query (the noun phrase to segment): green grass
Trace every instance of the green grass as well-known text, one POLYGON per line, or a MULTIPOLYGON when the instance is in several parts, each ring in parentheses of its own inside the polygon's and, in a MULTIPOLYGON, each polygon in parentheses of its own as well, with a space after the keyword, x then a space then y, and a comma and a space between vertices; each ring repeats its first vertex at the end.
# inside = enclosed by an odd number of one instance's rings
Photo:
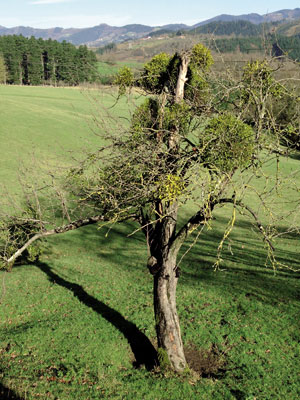
POLYGON ((117 73, 122 67, 126 66, 130 68, 134 71, 136 71, 142 69, 143 63, 138 61, 110 61, 112 62, 104 61, 99 61, 98 64, 98 70, 100 81, 104 83, 111 83, 114 79, 114 78, 117 73))
POLYGON ((70 165, 73 154, 80 152, 83 148, 88 149, 94 148, 99 142, 99 137, 93 133, 106 128, 103 124, 101 119, 107 113, 120 117, 128 116, 128 107, 124 98, 117 106, 111 109, 115 103, 117 95, 115 91, 103 87, 97 91, 74 88, 29 87, 5 86, 1 85, 0 90, 1 123, 0 136, 0 148, 1 152, 0 165, 0 182, 4 183, 10 187, 15 186, 18 179, 18 173, 20 166, 20 162, 30 165, 35 159, 42 161, 44 165, 70 165), (94 123, 97 118, 99 123, 94 123))
MULTIPOLYGON (((184 399, 293 400, 300 397, 300 331, 299 327, 300 275, 283 269, 275 273, 264 266, 266 254, 263 241, 254 232, 248 220, 244 217, 238 220, 231 236, 231 246, 224 247, 222 268, 215 273, 212 267, 219 242, 231 212, 225 208, 218 211, 211 230, 207 230, 181 263, 182 274, 178 288, 178 307, 184 343, 208 354, 214 352, 222 361, 216 371, 200 378, 196 375, 176 376, 134 367, 134 338, 155 340, 152 300, 152 278, 145 267, 147 254, 144 238, 139 233, 133 237, 126 237, 135 228, 130 224, 115 225, 109 232, 107 227, 100 230, 93 226, 48 239, 48 246, 39 264, 15 266, 11 273, 0 272, 1 283, 0 300, 0 393, 19 395, 23 399, 150 399, 184 399)), ((6 142, 13 134, 11 146, 21 141, 20 155, 31 148, 30 142, 43 154, 49 154, 59 162, 70 163, 61 147, 66 145, 76 152, 81 142, 92 146, 98 139, 90 136, 85 120, 89 118, 90 104, 79 90, 40 88, 0 87, 2 107, 7 107, 1 117, 1 136, 2 156, 1 163, 2 179, 13 179, 16 163, 10 164, 10 147, 6 142), (43 137, 35 127, 43 127, 43 137), (56 112, 61 115, 56 123, 56 112)), ((277 257, 291 267, 299 269, 299 237, 291 234, 278 244, 277 257)), ((287 174, 298 169, 298 159, 288 159, 283 169, 287 174)), ((103 95, 104 104, 111 104, 108 95, 103 95)), ((124 105, 115 112, 126 112, 124 105)), ((193 238, 181 251, 186 251, 193 238)), ((192 212, 187 208, 184 213, 192 212)))
MULTIPOLYGON (((208 233, 185 259, 182 265, 183 272, 178 289, 178 306, 184 342, 200 349, 215 347, 224 355, 225 365, 216 375, 195 381, 171 376, 164 377, 154 372, 133 369, 134 357, 124 331, 130 331, 130 323, 135 324, 140 331, 153 341, 155 337, 152 307, 152 280, 145 267, 147 257, 142 236, 129 240, 125 234, 133 228, 124 225, 112 230, 108 236, 92 227, 50 240, 50 246, 40 265, 15 266, 13 272, 5 275, 6 293, 2 299, 1 316, 1 367, 3 384, 29 399, 48 394, 50 399, 95 399, 99 398, 134 399, 202 398, 207 399, 293 399, 299 397, 299 275, 281 271, 276 276, 263 266, 264 256, 263 246, 253 235, 249 235, 250 227, 245 222, 238 226, 233 254, 225 254, 224 270, 214 273, 212 269, 216 247, 224 222, 221 217, 216 220, 216 230, 208 233)), ((297 265, 297 252, 282 248, 281 253, 292 265, 297 265)))

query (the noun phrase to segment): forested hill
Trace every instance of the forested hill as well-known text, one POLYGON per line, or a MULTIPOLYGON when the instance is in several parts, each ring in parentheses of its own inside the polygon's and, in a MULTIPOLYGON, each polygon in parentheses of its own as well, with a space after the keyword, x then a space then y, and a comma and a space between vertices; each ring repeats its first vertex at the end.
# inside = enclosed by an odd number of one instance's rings
POLYGON ((96 57, 94 52, 88 50, 86 46, 80 46, 77 48, 72 44, 65 42, 60 43, 51 39, 47 40, 31 38, 26 38, 21 35, 0 36, 0 82, 12 84, 35 85, 47 84, 54 85, 61 83, 68 85, 77 85, 81 82, 90 82, 95 80, 96 74, 96 57))
MULTIPOLYGON (((295 21, 287 24, 282 24, 278 21, 258 24, 254 24, 248 21, 238 20, 240 21, 215 21, 191 30, 180 30, 175 33, 164 29, 154 32, 149 35, 154 41, 157 36, 158 39, 165 38, 165 47, 172 47, 176 46, 176 37, 180 37, 182 41, 195 40, 196 38, 212 50, 222 53, 230 53, 239 52, 249 54, 271 52, 274 56, 279 57, 284 56, 296 61, 300 61, 300 20, 295 21), (291 35, 284 35, 289 32, 295 33, 291 35), (173 45, 171 45, 173 39, 173 45)), ((161 52, 166 50, 160 47, 161 52)))
POLYGON ((300 61, 300 36, 286 37, 277 37, 270 35, 264 38, 259 36, 255 37, 225 38, 218 38, 213 41, 204 40, 204 43, 212 50, 222 53, 231 53, 239 51, 239 52, 244 53, 251 54, 259 52, 264 52, 268 49, 270 50, 273 56, 278 57, 284 56, 295 61, 300 61))
POLYGON ((230 21, 226 22, 218 21, 212 22, 208 24, 200 26, 190 31, 191 34, 212 34, 218 36, 224 35, 228 36, 233 34, 237 36, 259 36, 266 32, 270 31, 276 24, 267 23, 255 24, 248 21, 240 20, 236 21, 230 21))

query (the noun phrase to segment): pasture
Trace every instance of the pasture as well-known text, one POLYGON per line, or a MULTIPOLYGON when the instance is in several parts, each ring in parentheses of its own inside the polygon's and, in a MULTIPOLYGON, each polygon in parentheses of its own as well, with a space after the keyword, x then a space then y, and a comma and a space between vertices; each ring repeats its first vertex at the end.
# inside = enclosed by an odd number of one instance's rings
POLYGON ((95 134, 101 124, 101 129, 108 129, 101 118, 107 113, 120 117, 125 117, 128 113, 128 107, 125 100, 121 100, 116 107, 108 111, 115 103, 117 94, 109 88, 103 87, 99 90, 88 90, 81 88, 27 87, 9 86, 0 86, 1 128, 0 132, 1 150, 2 155, 0 159, 0 183, 15 188, 21 164, 29 165, 36 160, 42 161, 46 166, 58 164, 68 166, 74 153, 78 153, 83 149, 93 148, 99 141, 99 137, 95 134), (100 118, 98 122, 94 121, 100 118))
POLYGON ((98 77, 100 81, 104 84, 108 83, 112 83, 117 73, 122 67, 126 66, 130 68, 135 72, 136 72, 142 68, 143 64, 142 62, 134 61, 135 60, 129 61, 119 61, 112 60, 105 58, 104 61, 99 61, 97 65, 98 65, 98 77))
MULTIPOLYGON (((0 398, 68 400, 117 399, 192 399, 239 400, 296 399, 300 397, 300 329, 299 325, 300 285, 300 274, 286 269, 275 271, 265 267, 266 251, 263 241, 245 216, 239 218, 222 255, 223 261, 220 269, 215 272, 212 266, 216 259, 217 249, 230 216, 230 209, 223 208, 217 213, 211 229, 206 229, 200 239, 183 258, 177 296, 179 314, 187 357, 194 372, 181 376, 158 370, 148 371, 145 367, 137 368, 136 364, 149 340, 155 345, 155 334, 152 305, 152 278, 145 266, 147 258, 147 250, 142 233, 127 237, 136 227, 128 223, 111 227, 103 226, 100 230, 93 226, 50 238, 40 263, 15 266, 11 273, 0 271, 0 398), (142 349, 135 345, 142 342, 142 349)), ((108 89, 88 92, 76 89, 31 87, 12 87, 0 86, 1 139, 0 181, 9 193, 21 193, 17 186, 20 161, 26 167, 36 159, 44 165, 70 167, 73 156, 83 149, 95 148, 100 138, 92 132, 108 127, 94 122, 97 112, 105 113, 115 102, 116 93, 108 89)), ((277 257, 291 268, 299 269, 299 237, 291 233, 277 243, 277 257)), ((285 159, 282 172, 287 176, 299 168, 299 156, 285 159)), ((128 117, 128 104, 123 101, 109 111, 115 116, 128 117)), ((184 254, 196 237, 192 237, 182 250, 184 254)), ((277 167, 272 164, 267 167, 274 174, 277 167)), ((284 207, 273 192, 273 201, 284 207)), ((191 211, 187 204, 185 214, 191 211)))

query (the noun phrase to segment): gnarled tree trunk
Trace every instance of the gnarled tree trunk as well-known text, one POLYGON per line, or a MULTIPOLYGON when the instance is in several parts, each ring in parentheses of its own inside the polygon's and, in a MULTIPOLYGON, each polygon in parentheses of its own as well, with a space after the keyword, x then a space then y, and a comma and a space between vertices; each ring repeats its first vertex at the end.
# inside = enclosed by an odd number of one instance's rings
POLYGON ((156 226, 151 247, 151 256, 148 261, 148 267, 150 271, 154 276, 154 308, 156 329, 158 345, 158 354, 160 363, 162 367, 169 365, 173 369, 179 372, 183 371, 186 366, 186 361, 184 353, 179 321, 176 306, 176 289, 179 275, 176 261, 178 250, 177 248, 170 248, 176 234, 177 204, 173 204, 165 210, 165 216, 161 222, 156 226))
MULTIPOLYGON (((157 215, 163 216, 162 221, 158 222, 155 227, 151 245, 151 256, 148 262, 148 266, 154 277, 154 306, 156 329, 158 345, 158 355, 161 366, 167 364, 176 371, 182 372, 187 365, 184 353, 180 327, 176 306, 176 290, 179 272, 176 263, 177 254, 180 246, 171 247, 176 235, 176 226, 178 207, 177 201, 173 201, 168 204, 160 202, 156 203, 157 215)), ((184 90, 187 79, 188 67, 190 60, 190 52, 182 53, 174 101, 175 103, 180 104, 184 98, 184 90)), ((178 154, 178 149, 180 137, 179 126, 176 126, 175 129, 169 132, 168 147, 171 162, 174 153, 178 154)))
POLYGON ((170 364, 171 368, 179 372, 183 371, 186 366, 186 361, 184 353, 180 327, 176 306, 176 290, 178 278, 176 263, 176 257, 172 254, 168 254, 162 261, 161 267, 159 271, 154 277, 154 306, 156 329, 158 344, 158 351, 159 359, 161 364, 170 364))

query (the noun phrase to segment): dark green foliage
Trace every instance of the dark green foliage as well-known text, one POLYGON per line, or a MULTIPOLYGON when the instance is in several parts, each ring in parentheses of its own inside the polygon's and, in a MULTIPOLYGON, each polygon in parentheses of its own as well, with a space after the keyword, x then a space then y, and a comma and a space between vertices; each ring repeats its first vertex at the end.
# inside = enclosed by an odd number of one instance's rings
POLYGON ((108 43, 108 44, 104 46, 97 49, 96 52, 97 54, 102 55, 109 52, 114 51, 112 50, 116 49, 116 44, 114 43, 108 43))
POLYGON ((213 34, 217 36, 227 35, 231 35, 233 34, 243 36, 259 36, 263 34, 265 30, 265 24, 261 24, 257 25, 247 21, 239 20, 237 21, 227 21, 229 22, 220 21, 212 22, 208 24, 199 27, 191 31, 192 33, 199 34, 213 34))
POLYGON ((7 75, 7 71, 3 56, 0 52, 0 84, 6 83, 7 75))
POLYGON ((88 50, 86 46, 80 46, 78 49, 73 45, 67 42, 59 43, 50 39, 46 41, 32 37, 28 39, 22 36, 13 35, 0 37, 0 53, 2 53, 7 71, 7 77, 6 82, 10 84, 36 85, 47 84, 56 84, 60 82, 69 85, 75 85, 86 81, 91 82, 96 80, 96 57, 94 52, 88 50))
MULTIPOLYGON (((155 37, 157 37, 163 35, 169 35, 173 36, 174 34, 174 32, 168 29, 159 29, 159 30, 151 32, 146 36, 155 37)), ((179 30, 178 32, 180 32, 179 30)), ((176 34, 177 36, 177 33, 176 34)))
POLYGON ((299 61, 300 59, 300 36, 293 36, 291 37, 280 37, 275 39, 277 40, 274 40, 273 49, 273 55, 278 57, 282 56, 286 56, 292 59, 292 60, 299 61))
POLYGON ((160 93, 163 89, 166 81, 165 76, 167 69, 171 69, 169 67, 171 63, 170 60, 171 59, 169 55, 165 53, 161 53, 153 57, 151 61, 145 64, 143 74, 140 83, 145 89, 155 93, 160 93))
POLYGON ((178 128, 182 135, 187 135, 189 130, 190 124, 193 118, 190 106, 187 103, 183 102, 181 103, 175 103, 170 105, 165 109, 164 124, 163 128, 168 131, 173 131, 178 128))
POLYGON ((87 47, 82 45, 78 48, 76 53, 75 54, 75 65, 77 65, 77 81, 79 82, 83 82, 85 81, 90 82, 94 82, 96 79, 96 63, 97 61, 95 53, 89 50, 88 49, 87 47))
POLYGON ((251 53, 264 50, 264 43, 261 37, 250 37, 244 38, 238 37, 240 38, 231 38, 217 39, 212 42, 207 43, 208 47, 215 51, 220 51, 218 52, 225 53, 239 51, 243 53, 251 54, 251 53))
POLYGON ((269 48, 272 50, 272 55, 275 57, 280 57, 284 56, 296 61, 300 60, 300 37, 298 36, 287 37, 270 35, 264 38, 258 34, 253 36, 247 37, 217 38, 212 42, 204 39, 204 42, 211 50, 226 53, 234 52, 238 51, 242 53, 251 54, 255 52, 262 52, 269 48))

